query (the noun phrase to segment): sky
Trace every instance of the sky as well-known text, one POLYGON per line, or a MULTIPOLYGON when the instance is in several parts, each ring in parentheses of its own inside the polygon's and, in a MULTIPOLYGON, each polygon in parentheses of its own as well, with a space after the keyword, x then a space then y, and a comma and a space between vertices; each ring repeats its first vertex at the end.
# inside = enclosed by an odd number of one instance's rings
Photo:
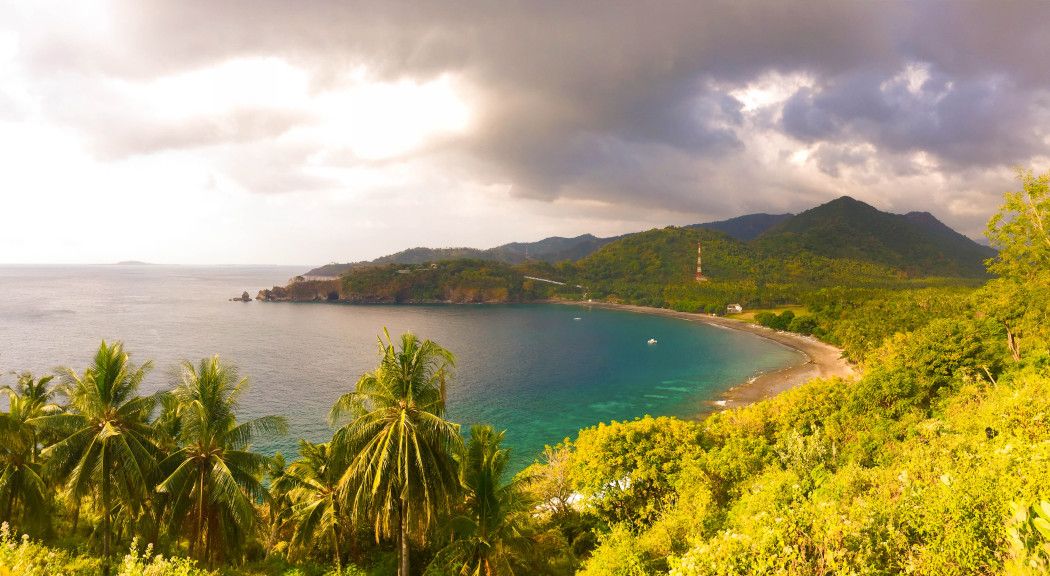
POLYGON ((592 233, 600 236, 721 219, 752 212, 797 212, 846 194, 893 213, 922 209, 976 239, 1005 192, 1016 188, 1016 169, 1050 169, 1050 2, 805 2, 425 1, 28 1, 0 0, 0 263, 102 263, 123 260, 210 264, 317 264, 368 259, 414 246, 486 248, 508 242, 592 233))

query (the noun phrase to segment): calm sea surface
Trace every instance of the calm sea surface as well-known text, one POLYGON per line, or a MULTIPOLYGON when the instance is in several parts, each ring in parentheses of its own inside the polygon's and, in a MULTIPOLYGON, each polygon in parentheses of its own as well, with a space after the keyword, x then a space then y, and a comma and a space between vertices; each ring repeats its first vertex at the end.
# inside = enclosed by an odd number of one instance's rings
POLYGON ((294 455, 299 436, 320 442, 332 436, 325 417, 334 400, 377 363, 377 335, 387 326, 393 336, 408 330, 449 348, 459 360, 449 394, 449 417, 466 425, 485 421, 505 430, 518 468, 530 462, 545 446, 599 422, 651 414, 689 416, 704 410, 703 402, 747 378, 798 361, 798 352, 746 334, 669 318, 562 305, 436 306, 356 306, 332 304, 234 303, 228 298, 284 282, 305 267, 109 266, 0 266, 0 383, 11 383, 10 370, 46 373, 61 365, 83 370, 102 339, 123 341, 135 362, 153 360, 155 367, 142 388, 147 393, 171 386, 173 369, 181 359, 196 360, 216 353, 239 366, 252 383, 240 406, 243 417, 282 413, 290 420, 289 436, 257 445, 259 450, 294 455))

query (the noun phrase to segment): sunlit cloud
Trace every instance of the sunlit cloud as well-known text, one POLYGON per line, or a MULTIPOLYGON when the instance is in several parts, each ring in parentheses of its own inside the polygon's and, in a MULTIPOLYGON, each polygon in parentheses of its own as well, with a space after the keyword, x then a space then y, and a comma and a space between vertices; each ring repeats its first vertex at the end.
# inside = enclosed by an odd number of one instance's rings
POLYGON ((798 5, 623 5, 612 11, 565 3, 540 12, 528 5, 469 2, 454 11, 439 3, 262 2, 249 4, 149 0, 0 2, 0 250, 0 261, 318 262, 369 258, 414 245, 490 245, 551 235, 610 234, 757 212, 799 211, 845 193, 890 210, 927 209, 964 233, 978 237, 1018 166, 1050 167, 1050 70, 1038 55, 1050 52, 1050 39, 1039 27, 1050 15, 1046 5, 1005 5, 817 2, 798 5))

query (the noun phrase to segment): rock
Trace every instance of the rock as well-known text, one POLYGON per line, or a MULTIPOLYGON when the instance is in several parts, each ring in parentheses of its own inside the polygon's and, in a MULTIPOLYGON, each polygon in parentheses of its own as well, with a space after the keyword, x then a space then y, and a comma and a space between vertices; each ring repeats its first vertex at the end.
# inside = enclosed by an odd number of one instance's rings
POLYGON ((244 291, 240 297, 231 298, 230 301, 241 302, 251 302, 252 299, 247 291, 244 291))

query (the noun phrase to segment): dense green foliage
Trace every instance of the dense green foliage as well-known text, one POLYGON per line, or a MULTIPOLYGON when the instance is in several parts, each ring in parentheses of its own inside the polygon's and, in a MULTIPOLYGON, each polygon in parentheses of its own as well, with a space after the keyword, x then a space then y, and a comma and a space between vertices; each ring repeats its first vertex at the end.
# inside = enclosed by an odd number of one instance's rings
POLYGON ((305 274, 309 276, 340 276, 355 268, 381 264, 414 265, 443 261, 464 259, 493 261, 508 264, 518 264, 533 260, 551 264, 564 261, 573 261, 588 255, 607 243, 614 241, 616 237, 600 238, 587 234, 575 237, 550 237, 534 242, 514 242, 488 249, 483 249, 461 247, 453 248, 435 248, 417 247, 380 257, 368 262, 346 263, 332 263, 312 269, 305 274))
POLYGON ((731 302, 754 308, 796 302, 819 288, 842 286, 908 290, 931 286, 972 286, 987 278, 983 261, 996 253, 955 232, 927 213, 889 214, 858 201, 844 197, 795 216, 753 215, 710 225, 657 229, 606 239, 584 236, 573 239, 553 238, 530 244, 532 260, 524 260, 524 244, 511 244, 487 251, 415 249, 348 268, 338 295, 323 286, 305 282, 286 287, 292 300, 325 300, 327 295, 353 302, 397 303, 420 302, 516 302, 548 298, 609 300, 693 312, 721 313, 731 302), (697 242, 703 243, 705 283, 694 282, 697 242), (562 286, 526 280, 527 274, 564 282, 562 286), (744 236, 745 241, 726 233, 722 229, 744 236), (551 264, 560 253, 565 260, 551 264))
POLYGON ((343 277, 343 291, 346 299, 352 302, 385 303, 416 303, 439 302, 471 303, 480 302, 520 302, 545 297, 547 293, 544 285, 538 286, 524 278, 528 270, 499 263, 479 260, 452 260, 429 265, 385 265, 356 268, 343 277))
POLYGON ((461 485, 465 494, 464 502, 447 526, 452 537, 450 543, 438 552, 426 573, 430 575, 453 574, 509 574, 513 572, 512 564, 519 560, 530 543, 526 535, 530 510, 535 503, 528 498, 523 488, 528 478, 505 480, 510 456, 509 450, 500 447, 505 433, 495 431, 489 425, 476 425, 471 428, 470 440, 459 459, 461 485))
POLYGON ((389 265, 357 267, 344 276, 337 295, 325 282, 299 282, 284 288, 292 300, 322 300, 336 298, 352 302, 381 303, 472 302, 518 302, 549 298, 607 300, 696 312, 722 313, 728 303, 740 303, 748 307, 797 302, 820 288, 843 286, 906 290, 929 286, 967 286, 975 283, 964 279, 910 278, 899 269, 858 259, 828 258, 800 249, 788 255, 768 253, 713 230, 669 227, 626 236, 577 261, 552 265, 537 261, 514 265, 478 260, 453 260, 421 265, 389 265), (704 272, 712 280, 698 284, 694 279, 697 242, 704 243, 704 272), (526 279, 526 275, 564 282, 563 286, 526 279))
POLYGON ((1024 191, 1010 195, 990 234, 1001 253, 991 266, 1001 277, 978 290, 946 287, 904 291, 847 288, 820 290, 804 302, 811 314, 795 317, 790 313, 758 315, 756 321, 785 330, 806 316, 822 337, 843 343, 865 369, 857 381, 817 380, 758 404, 714 415, 701 422, 646 418, 582 430, 577 438, 550 449, 552 464, 537 464, 529 473, 548 478, 540 484, 553 502, 564 498, 564 490, 575 490, 583 498, 571 509, 581 517, 561 524, 580 542, 598 545, 582 564, 584 574, 799 574, 1045 574, 1050 567, 1050 409, 1050 330, 1046 321, 1050 291, 1050 237, 1040 223, 1050 215, 1045 178, 1023 177, 1024 191), (588 535, 574 531, 589 518, 588 535))
POLYGON ((282 434, 287 431, 283 418, 271 416, 238 423, 235 412, 238 398, 247 386, 247 379, 240 379, 235 368, 224 364, 216 356, 202 360, 197 367, 188 362, 183 365, 180 384, 172 391, 173 409, 166 416, 175 432, 174 437, 180 447, 159 463, 164 479, 155 490, 169 499, 169 523, 174 532, 189 533, 189 551, 203 562, 212 562, 229 556, 238 557, 258 520, 254 502, 262 500, 265 494, 260 479, 268 463, 265 457, 249 450, 252 439, 260 434, 282 434))
POLYGON ((339 398, 331 411, 334 422, 348 414, 351 420, 337 432, 333 440, 337 453, 346 453, 347 467, 338 484, 352 523, 366 521, 373 524, 376 536, 397 537, 399 549, 399 576, 409 576, 409 547, 412 540, 425 543, 437 516, 451 507, 459 492, 453 456, 462 450, 459 426, 444 419, 447 379, 454 362, 451 353, 429 340, 421 341, 412 334, 404 334, 396 348, 387 333, 385 342, 380 340, 381 359, 379 368, 359 378, 354 390, 339 398))
POLYGON ((725 220, 687 226, 691 228, 703 228, 722 232, 738 240, 745 241, 753 240, 774 226, 791 218, 795 215, 788 213, 782 214, 755 213, 736 217, 725 220))
POLYGON ((572 282, 586 286, 588 297, 694 312, 723 312, 727 304, 738 303, 748 307, 760 307, 802 302, 814 291, 837 286, 875 290, 909 290, 931 286, 967 286, 975 283, 967 279, 910 278, 900 269, 859 259, 825 257, 798 247, 785 254, 780 248, 765 250, 756 242, 742 243, 720 233, 707 230, 670 227, 632 235, 609 245, 574 265, 572 282), (703 245, 703 270, 709 281, 698 283, 694 279, 697 242, 703 245))
POLYGON ((329 443, 302 442, 299 457, 290 463, 251 452, 252 437, 284 430, 279 417, 238 422, 237 399, 247 382, 216 357, 184 365, 173 390, 146 397, 136 391, 150 364, 135 366, 120 344, 102 344, 86 370, 64 370, 60 388, 25 373, 4 390, 8 408, 0 417, 0 509, 9 520, 0 531, 0 574, 118 574, 124 575, 283 574, 555 574, 616 575, 1045 574, 1050 568, 1050 311, 1050 177, 1022 174, 1022 190, 1011 194, 988 230, 998 255, 988 263, 997 277, 980 287, 938 282, 879 284, 879 266, 805 255, 801 261, 827 263, 825 279, 852 273, 861 281, 797 292, 733 273, 737 265, 794 279, 793 287, 820 284, 811 271, 756 258, 749 248, 714 232, 668 228, 610 245, 577 265, 533 264, 525 271, 466 262, 417 271, 447 280, 560 272, 596 282, 665 281, 662 304, 724 288, 675 281, 677 263, 700 235, 727 255, 725 277, 760 294, 796 295, 806 311, 756 314, 756 321, 776 329, 809 333, 840 345, 862 370, 856 380, 815 380, 765 401, 693 421, 664 417, 600 424, 545 450, 541 460, 511 479, 501 432, 475 425, 465 443, 458 424, 445 420, 445 397, 455 359, 442 347, 409 334, 379 340, 379 363, 333 405, 332 420, 340 425, 329 443), (617 259, 618 250, 632 250, 634 259, 617 259))
MULTIPOLYGON (((690 225, 685 228, 716 231, 748 245, 764 257, 795 257, 798 253, 880 264, 911 276, 950 276, 985 277, 982 260, 993 255, 992 251, 955 232, 927 212, 914 212, 903 215, 885 213, 846 196, 798 214, 749 214, 721 221, 690 225)), ((340 276, 353 269, 375 265, 415 265, 454 260, 482 260, 518 265, 531 261, 552 264, 577 261, 593 254, 606 245, 632 238, 635 234, 606 238, 585 234, 574 238, 552 237, 534 242, 515 242, 484 250, 472 248, 413 248, 364 262, 326 265, 310 270, 307 276, 340 276)))
POLYGON ((950 276, 981 277, 985 275, 983 260, 994 255, 994 251, 952 231, 927 213, 918 218, 919 214, 899 215, 882 212, 869 205, 848 197, 843 197, 804 212, 769 229, 756 242, 756 246, 769 254, 788 256, 800 251, 831 258, 859 260, 886 265, 912 276, 950 276))

